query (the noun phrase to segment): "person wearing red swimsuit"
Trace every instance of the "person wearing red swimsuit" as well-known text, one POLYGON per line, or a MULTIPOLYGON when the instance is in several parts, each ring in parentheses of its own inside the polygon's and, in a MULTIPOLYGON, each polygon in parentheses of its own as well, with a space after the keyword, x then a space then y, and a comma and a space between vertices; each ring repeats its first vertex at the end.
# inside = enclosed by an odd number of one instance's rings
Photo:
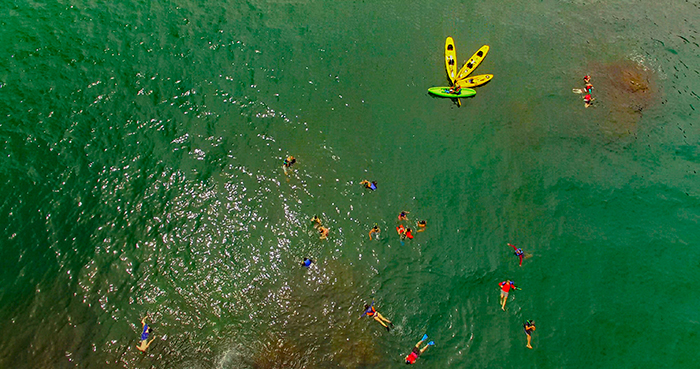
POLYGON ((505 311, 505 307, 507 300, 508 295, 511 288, 516 289, 520 289, 513 284, 515 283, 509 280, 508 280, 500 283, 499 285, 501 289, 500 299, 501 307, 502 305, 502 310, 505 311))

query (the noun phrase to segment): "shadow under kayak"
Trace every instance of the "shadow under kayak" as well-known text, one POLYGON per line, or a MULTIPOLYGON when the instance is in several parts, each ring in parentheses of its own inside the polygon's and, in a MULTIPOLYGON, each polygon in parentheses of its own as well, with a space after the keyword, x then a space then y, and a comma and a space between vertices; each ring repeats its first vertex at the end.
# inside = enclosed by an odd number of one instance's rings
POLYGON ((456 98, 469 97, 473 96, 477 93, 474 89, 466 88, 462 88, 459 94, 450 93, 450 87, 432 87, 428 89, 429 94, 430 93, 441 97, 456 98))

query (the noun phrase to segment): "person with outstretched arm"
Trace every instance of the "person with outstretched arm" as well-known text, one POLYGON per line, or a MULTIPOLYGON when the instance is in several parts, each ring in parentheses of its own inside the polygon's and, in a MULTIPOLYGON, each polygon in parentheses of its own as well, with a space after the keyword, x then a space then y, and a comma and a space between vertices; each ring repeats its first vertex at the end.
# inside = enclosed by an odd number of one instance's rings
POLYGON ((141 339, 140 343, 135 347, 142 352, 145 352, 153 341, 155 340, 155 337, 154 337, 150 339, 152 340, 148 341, 149 336, 152 332, 152 330, 146 323, 147 316, 146 316, 141 320, 142 326, 142 330, 141 339))
POLYGON ((507 245, 512 247, 514 250, 514 254, 519 257, 520 261, 519 267, 520 266, 522 266, 523 257, 524 253, 522 249, 516 247, 516 246, 509 243, 507 245))
POLYGON ((502 310, 505 311, 505 307, 507 300, 508 295, 511 288, 516 289, 520 289, 513 284, 515 283, 509 280, 508 280, 500 283, 499 285, 501 289, 500 299, 501 307, 502 305, 502 310))
POLYGON ((360 319, 365 316, 371 317, 382 325, 388 331, 390 330, 390 326, 393 327, 393 323, 391 321, 384 317, 373 307, 374 301, 372 301, 371 305, 365 304, 365 310, 360 317, 360 319))
POLYGON ((428 337, 425 333, 420 341, 416 343, 411 352, 405 359, 406 364, 414 364, 419 356, 423 354, 426 349, 430 346, 434 345, 433 341, 428 342, 422 349, 420 346, 428 337))

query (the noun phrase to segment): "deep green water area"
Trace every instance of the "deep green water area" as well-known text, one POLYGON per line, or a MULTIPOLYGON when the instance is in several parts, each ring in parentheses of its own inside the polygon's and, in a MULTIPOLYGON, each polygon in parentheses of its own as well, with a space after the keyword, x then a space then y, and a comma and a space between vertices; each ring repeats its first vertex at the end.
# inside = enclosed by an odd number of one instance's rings
POLYGON ((696 368, 700 325, 700 120, 700 4, 699 0, 385 1, 258 0, 206 1, 7 1, 0 3, 0 336, 0 368, 397 368, 425 332, 435 343, 415 364, 424 368, 696 368), (474 74, 494 73, 495 78, 462 103, 426 94, 430 86, 448 86, 443 54, 446 36, 454 37, 460 67, 484 43, 492 48, 474 74), (402 243, 395 231, 400 210, 410 211, 408 226, 427 219, 427 230, 402 243), (374 300, 376 308, 395 325, 390 332, 361 314, 364 304, 374 300), (146 313, 156 339, 145 354, 135 349, 146 313), (582 88, 584 74, 592 75, 594 105, 588 109, 573 88, 582 88), (508 278, 523 289, 511 293, 504 313, 500 308, 498 283, 508 278), (321 241, 309 219, 317 214, 331 233, 321 241), (530 351, 521 325, 528 318, 537 322, 530 351), (508 241, 532 255, 519 267, 508 241), (286 176, 280 167, 287 154, 297 157, 293 172, 286 176), (375 223, 382 229, 379 239, 370 241, 367 233, 375 223), (363 190, 362 179, 378 181, 378 191, 363 190), (317 261, 310 270, 299 266, 303 256, 317 261))

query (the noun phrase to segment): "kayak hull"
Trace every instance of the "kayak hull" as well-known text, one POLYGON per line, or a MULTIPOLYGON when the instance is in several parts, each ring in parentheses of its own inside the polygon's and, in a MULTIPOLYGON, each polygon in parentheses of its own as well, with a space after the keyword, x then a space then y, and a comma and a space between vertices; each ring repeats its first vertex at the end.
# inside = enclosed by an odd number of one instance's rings
POLYGON ((484 45, 470 58, 460 70, 457 75, 457 79, 463 79, 473 72, 483 60, 488 52, 490 48, 488 45, 484 45))
POLYGON ((459 94, 449 93, 450 87, 432 87, 428 89, 428 92, 434 95, 442 97, 455 98, 461 98, 474 96, 476 94, 475 90, 467 88, 462 88, 459 94))
POLYGON ((456 82, 460 87, 464 88, 468 88, 480 86, 488 82, 493 78, 493 74, 486 74, 482 75, 478 75, 469 77, 459 80, 456 82))
POLYGON ((447 73, 451 84, 455 84, 454 83, 457 78, 457 68, 456 49, 452 37, 447 37, 445 44, 445 64, 447 73))

